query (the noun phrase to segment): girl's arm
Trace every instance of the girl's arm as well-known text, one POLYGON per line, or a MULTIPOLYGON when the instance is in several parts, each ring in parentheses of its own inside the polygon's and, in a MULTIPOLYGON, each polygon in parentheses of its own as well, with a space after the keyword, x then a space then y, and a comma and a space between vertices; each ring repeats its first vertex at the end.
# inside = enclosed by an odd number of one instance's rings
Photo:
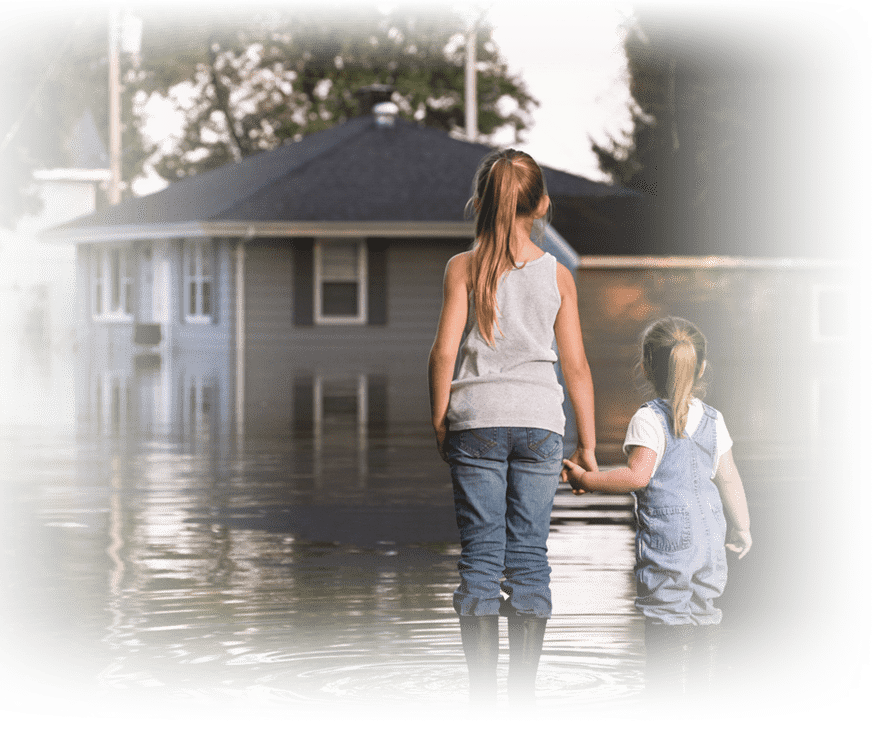
MULTIPOLYGON (((554 332, 560 359, 561 369, 577 424, 577 447, 570 460, 588 470, 598 472, 598 466, 595 455, 596 442, 594 408, 594 396, 592 378, 583 343, 577 299, 577 291, 573 276, 567 268, 557 262, 557 283, 561 298, 561 304, 554 325, 554 332)), ((563 469, 563 479, 566 479, 567 469, 563 469)))
POLYGON ((444 279, 443 304, 435 340, 431 349, 428 366, 428 373, 433 424, 438 447, 441 457, 446 460, 446 436, 447 432, 446 417, 449 405, 451 383, 459 346, 467 320, 468 308, 467 273, 468 252, 452 257, 447 265, 444 279))
POLYGON ((749 551, 752 545, 752 540, 750 532, 750 517, 744 488, 730 449, 720 457, 714 481, 718 488, 729 525, 729 540, 726 544, 727 548, 738 554, 739 559, 745 556, 749 551))
POLYGON ((568 481, 576 495, 585 492, 628 493, 643 488, 649 483, 656 459, 656 452, 652 449, 642 446, 633 446, 628 455, 627 466, 600 472, 588 472, 569 460, 564 460, 568 481))

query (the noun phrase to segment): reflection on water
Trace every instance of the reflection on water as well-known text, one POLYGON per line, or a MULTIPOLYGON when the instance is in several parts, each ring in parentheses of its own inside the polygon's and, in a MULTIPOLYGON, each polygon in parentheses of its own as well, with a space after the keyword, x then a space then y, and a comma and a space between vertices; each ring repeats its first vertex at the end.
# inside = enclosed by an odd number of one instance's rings
MULTIPOLYGON (((59 666, 58 677, 74 677, 86 691, 118 690, 199 699, 251 697, 272 702, 456 702, 465 700, 464 667, 450 595, 457 582, 455 529, 445 470, 428 443, 418 445, 383 443, 382 468, 370 486, 344 491, 348 461, 328 454, 319 482, 329 488, 317 493, 308 449, 274 441, 249 444, 219 464, 212 455, 193 455, 184 445, 163 440, 128 446, 76 439, 34 430, 4 443, 3 473, 20 476, 5 525, 28 580, 14 584, 18 611, 9 622, 23 632, 37 620, 43 634, 30 640, 30 655, 59 666), (42 648, 47 636, 66 652, 42 648)), ((589 512, 566 492, 558 502, 551 544, 556 615, 549 628, 540 687, 546 701, 579 703, 630 698, 640 689, 640 636, 631 606, 631 535, 628 506, 620 504, 589 512)))
MULTIPOLYGON (((437 457, 426 421, 385 416, 395 388, 390 374, 323 370, 308 372, 290 365, 286 399, 275 396, 268 407, 288 414, 261 430, 251 381, 242 403, 226 355, 174 354, 143 361, 128 351, 82 351, 78 362, 58 350, 31 349, 7 339, 3 370, 2 481, 10 495, 4 505, 4 625, 0 645, 12 667, 63 687, 93 693, 123 712, 125 703, 145 703, 157 713, 204 707, 213 712, 260 714, 457 714, 465 711, 466 675, 451 598, 459 553, 448 471, 437 457)), ((622 714, 640 712, 643 660, 643 626, 633 607, 634 530, 629 496, 577 496, 559 489, 549 540, 555 615, 548 628, 537 693, 546 714, 622 714)), ((708 333, 714 350, 711 401, 725 413, 752 496, 752 513, 768 511, 769 493, 757 493, 757 480, 815 479, 824 453, 847 442, 853 431, 854 393, 840 358, 783 342, 783 356, 741 355, 735 335, 747 322, 717 323, 751 304, 706 313, 709 283, 724 283, 723 294, 744 296, 738 278, 688 278, 699 290, 690 313, 708 333)), ((596 380, 604 464, 616 451, 630 413, 642 399, 628 368, 641 322, 672 308, 671 283, 606 283, 603 275, 591 292, 612 314, 588 327, 588 349, 596 380)), ((768 287, 756 287, 747 297, 776 306, 768 287)), ((761 322, 755 334, 775 340, 776 327, 761 322)), ((506 636, 502 641, 501 678, 507 667, 506 636)))

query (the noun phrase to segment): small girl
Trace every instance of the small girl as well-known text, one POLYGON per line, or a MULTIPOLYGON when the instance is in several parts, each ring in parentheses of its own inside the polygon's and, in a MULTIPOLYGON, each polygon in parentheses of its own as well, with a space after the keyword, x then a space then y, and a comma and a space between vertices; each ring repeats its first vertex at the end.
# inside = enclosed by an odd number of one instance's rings
POLYGON ((576 492, 635 493, 637 518, 636 553, 637 608, 645 615, 646 683, 648 690, 678 695, 708 685, 713 673, 717 626, 723 613, 713 605, 724 589, 727 577, 726 546, 742 559, 751 548, 750 522, 744 489, 732 457, 732 442, 720 413, 692 395, 706 367, 706 339, 696 327, 684 319, 669 317, 655 322, 643 334, 641 368, 659 398, 647 402, 634 415, 628 427, 623 449, 629 458, 626 467, 604 472, 588 472, 568 460, 562 473, 576 492))
POLYGON ((452 599, 459 618, 473 701, 495 701, 499 614, 508 618, 509 654, 508 693, 514 703, 532 702, 546 624, 552 609, 546 544, 553 500, 562 467, 564 425, 563 394, 555 369, 554 339, 577 425, 579 443, 569 462, 597 471, 592 380, 583 345, 574 279, 570 271, 530 240, 534 221, 544 218, 550 205, 541 169, 529 155, 510 148, 487 155, 476 174, 471 204, 476 215, 474 248, 451 258, 446 267, 443 308, 428 364, 433 421, 439 453, 450 464, 456 513, 462 549, 458 565, 461 581, 452 599))

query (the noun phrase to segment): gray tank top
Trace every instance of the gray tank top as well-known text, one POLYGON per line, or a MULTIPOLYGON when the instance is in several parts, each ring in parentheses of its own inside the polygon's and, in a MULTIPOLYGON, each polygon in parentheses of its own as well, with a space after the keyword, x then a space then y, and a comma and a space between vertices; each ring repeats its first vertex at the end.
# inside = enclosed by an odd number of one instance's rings
POLYGON ((495 329, 495 347, 490 346, 480 333, 472 301, 469 306, 468 318, 461 348, 458 375, 452 382, 448 414, 448 428, 454 431, 485 427, 530 427, 546 429, 564 435, 563 391, 557 380, 555 365, 558 358, 554 349, 554 324, 561 302, 556 276, 556 259, 548 252, 539 258, 507 272, 500 280, 497 291, 498 323, 495 329))

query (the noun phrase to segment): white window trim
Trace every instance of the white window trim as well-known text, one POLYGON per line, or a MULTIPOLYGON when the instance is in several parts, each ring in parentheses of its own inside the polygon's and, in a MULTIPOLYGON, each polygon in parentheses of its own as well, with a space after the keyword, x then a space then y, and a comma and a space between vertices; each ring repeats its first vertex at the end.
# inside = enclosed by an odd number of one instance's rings
POLYGON ((322 254, 323 244, 330 244, 332 239, 324 239, 314 242, 314 323, 326 325, 365 325, 367 321, 367 252, 366 241, 362 239, 357 240, 358 248, 358 312, 356 316, 339 316, 325 315, 321 314, 322 302, 322 254))
POLYGON ((184 322, 188 324, 212 324, 214 320, 214 314, 216 290, 216 258, 212 242, 208 240, 194 239, 185 239, 183 243, 182 260, 182 270, 183 288, 182 298, 184 322), (197 283, 198 302, 195 307, 199 309, 203 306, 201 296, 204 278, 209 278, 211 293, 209 314, 198 313, 193 315, 189 313, 191 299, 190 294, 192 280, 197 283), (212 271, 209 275, 203 275, 203 257, 208 252, 212 254, 210 258, 212 271), (189 255, 191 251, 195 251, 195 262, 196 266, 194 275, 189 274, 189 255))
POLYGON ((131 271, 132 253, 124 246, 98 246, 93 249, 90 283, 91 291, 91 315, 94 320, 102 322, 132 322, 135 315, 124 310, 129 304, 133 309, 134 280, 131 271), (117 252, 119 259, 119 305, 112 309, 112 296, 113 280, 109 258, 111 252, 117 252), (100 284, 100 293, 102 310, 97 313, 98 277, 100 284))

